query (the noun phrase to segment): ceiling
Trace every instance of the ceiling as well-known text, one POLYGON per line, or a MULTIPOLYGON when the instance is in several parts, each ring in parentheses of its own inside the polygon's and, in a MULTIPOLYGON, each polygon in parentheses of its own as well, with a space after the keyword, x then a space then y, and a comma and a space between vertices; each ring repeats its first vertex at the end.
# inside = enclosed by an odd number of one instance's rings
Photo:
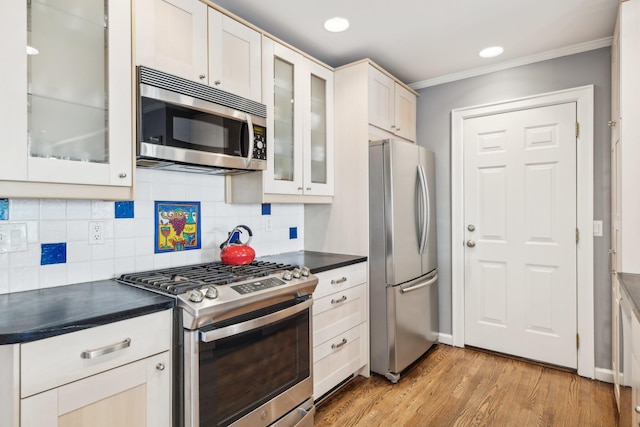
POLYGON ((488 72, 610 45, 618 6, 618 0, 328 0, 312 2, 296 0, 212 0, 217 4, 271 34, 331 66, 335 67, 368 57, 398 78, 416 89, 488 72), (324 20, 335 16, 346 17, 350 22, 350 28, 344 33, 329 33, 323 29, 324 20), (484 59, 477 55, 482 48, 497 45, 504 46, 504 54, 496 58, 484 59))

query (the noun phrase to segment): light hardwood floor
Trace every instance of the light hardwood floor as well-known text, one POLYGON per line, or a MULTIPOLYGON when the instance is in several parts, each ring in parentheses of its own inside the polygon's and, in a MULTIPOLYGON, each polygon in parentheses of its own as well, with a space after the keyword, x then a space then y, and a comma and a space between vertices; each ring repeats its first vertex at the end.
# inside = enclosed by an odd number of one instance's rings
POLYGON ((617 412, 611 384, 583 378, 574 373, 471 349, 464 349, 439 344, 402 376, 398 384, 393 385, 381 376, 372 374, 371 378, 358 377, 318 406, 315 418, 314 427, 339 426, 498 426, 524 426, 613 427, 618 425, 617 412))

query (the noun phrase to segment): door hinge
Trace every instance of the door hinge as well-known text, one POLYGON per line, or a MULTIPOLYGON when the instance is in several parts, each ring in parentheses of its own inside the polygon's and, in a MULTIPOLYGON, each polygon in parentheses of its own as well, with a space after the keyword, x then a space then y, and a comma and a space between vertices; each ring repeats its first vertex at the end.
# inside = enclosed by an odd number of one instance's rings
POLYGON ((579 241, 580 233, 579 234, 579 230, 577 227, 575 231, 576 245, 579 241))
POLYGON ((577 121, 575 124, 575 133, 576 139, 579 135, 579 124, 577 121))
POLYGON ((579 334, 577 332, 576 337, 576 348, 579 349, 580 342, 579 338, 579 334))

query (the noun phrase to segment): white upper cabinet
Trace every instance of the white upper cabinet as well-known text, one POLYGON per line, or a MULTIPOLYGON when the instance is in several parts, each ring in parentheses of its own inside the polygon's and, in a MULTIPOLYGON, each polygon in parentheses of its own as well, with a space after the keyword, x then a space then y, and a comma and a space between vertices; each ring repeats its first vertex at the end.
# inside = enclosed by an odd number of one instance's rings
POLYGON ((416 142, 416 110, 417 98, 415 94, 408 90, 386 74, 371 66, 369 70, 369 118, 370 124, 405 139, 416 142))
POLYGON ((135 40, 136 64, 156 69, 185 78, 206 83, 207 73, 207 5, 196 0, 135 0, 135 40))
POLYGON ((256 31, 197 0, 136 0, 136 23, 135 32, 136 48, 136 63, 206 84, 246 98, 261 102, 261 34, 256 31))
POLYGON ((129 1, 99 0, 62 2, 54 8, 50 2, 34 0, 28 2, 10 1, 0 2, 0 57, 12 66, 4 68, 0 86, 3 99, 0 105, 0 133, 3 137, 3 154, 0 166, 0 192, 6 197, 53 197, 130 198, 132 187, 132 84, 131 61, 131 5, 129 1))
POLYGON ((300 54, 272 40, 264 38, 264 98, 267 105, 269 121, 267 128, 268 153, 268 166, 265 175, 264 193, 292 195, 325 196, 333 196, 333 75, 332 71, 306 58, 300 54))
POLYGON ((232 19, 213 8, 208 8, 208 20, 209 84, 224 90, 261 103, 261 34, 254 30, 232 19))

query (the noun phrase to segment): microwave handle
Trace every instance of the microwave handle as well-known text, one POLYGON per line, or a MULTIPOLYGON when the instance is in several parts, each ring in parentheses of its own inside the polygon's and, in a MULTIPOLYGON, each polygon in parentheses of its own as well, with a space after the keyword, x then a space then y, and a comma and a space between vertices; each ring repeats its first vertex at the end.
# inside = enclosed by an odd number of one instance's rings
POLYGON ((246 167, 249 167, 251 161, 253 157, 254 145, 254 131, 252 122, 251 117, 248 113, 246 117, 249 135, 249 147, 247 156, 245 160, 246 167))

